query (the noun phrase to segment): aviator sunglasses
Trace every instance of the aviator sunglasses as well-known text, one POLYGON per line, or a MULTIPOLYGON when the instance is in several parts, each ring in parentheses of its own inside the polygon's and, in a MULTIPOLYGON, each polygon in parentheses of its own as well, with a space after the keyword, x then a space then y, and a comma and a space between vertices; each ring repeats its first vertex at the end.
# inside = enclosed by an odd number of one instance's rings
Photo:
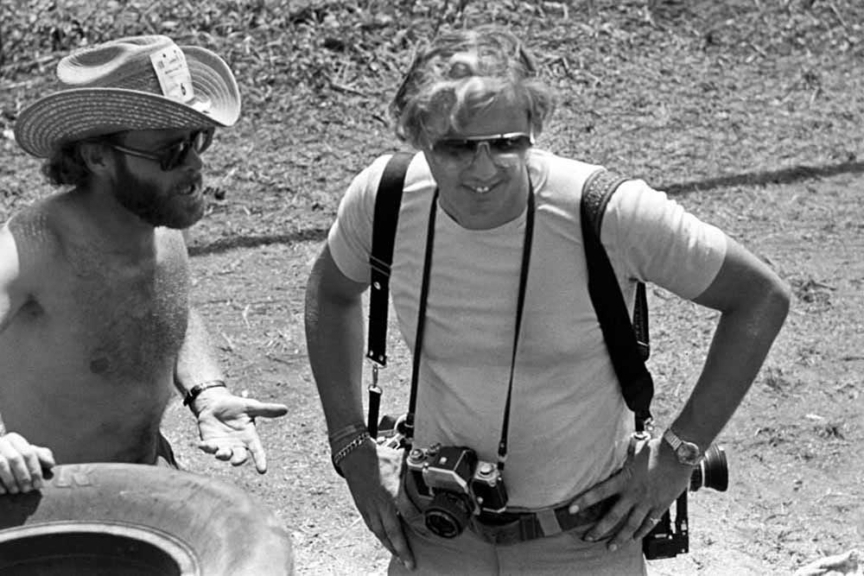
POLYGON ((215 130, 213 127, 192 132, 188 137, 178 141, 156 151, 151 152, 130 148, 112 142, 108 144, 120 152, 134 156, 157 161, 163 171, 171 171, 183 163, 191 150, 193 149, 199 154, 203 153, 211 144, 215 130))
POLYGON ((460 138, 447 138, 436 141, 432 146, 432 151, 440 158, 445 161, 465 165, 473 163, 480 148, 485 146, 490 157, 495 164, 507 164, 534 144, 533 135, 522 132, 514 132, 489 136, 466 137, 460 138))

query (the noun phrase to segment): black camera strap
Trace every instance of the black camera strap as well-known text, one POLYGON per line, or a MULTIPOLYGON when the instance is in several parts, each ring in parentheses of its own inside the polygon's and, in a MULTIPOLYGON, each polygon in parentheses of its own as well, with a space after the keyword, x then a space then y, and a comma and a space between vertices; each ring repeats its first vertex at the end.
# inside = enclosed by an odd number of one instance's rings
POLYGON ((507 442, 509 430, 509 420, 515 371, 515 367, 524 309, 524 303, 530 264, 533 236, 535 209, 535 202, 533 186, 529 177, 529 190, 527 206, 522 258, 520 269, 520 276, 515 323, 514 336, 511 354, 508 389, 504 412, 501 437, 499 443, 498 460, 497 464, 499 471, 503 471, 507 453, 507 442))
POLYGON ((601 169, 591 174, 583 187, 580 215, 587 262, 589 294, 600 324, 601 330, 627 405, 635 414, 636 430, 641 432, 652 419, 650 408, 654 390, 652 377, 645 364, 650 352, 648 332, 647 301, 644 283, 638 282, 632 323, 616 276, 600 239, 600 231, 608 202, 621 183, 627 180, 601 169))
MULTIPOLYGON (((529 180, 529 187, 518 293, 513 344, 512 348, 507 395, 505 404, 501 436, 499 443, 497 468, 503 471, 506 460, 510 410, 515 372, 515 366, 524 307, 533 236, 535 204, 533 186, 529 180)), ((412 361, 412 372, 409 408, 406 418, 406 426, 409 438, 413 438, 414 416, 416 412, 417 393, 419 385, 419 374, 423 341, 434 244, 434 233, 439 192, 437 187, 432 198, 427 228, 426 245, 414 350, 412 361)))
POLYGON ((386 339, 388 320, 389 298, 389 286, 396 231, 407 169, 414 155, 406 152, 397 152, 388 161, 379 183, 374 210, 372 246, 370 256, 370 285, 367 357, 373 361, 372 370, 372 382, 368 389, 369 396, 367 426, 371 437, 377 437, 378 431, 380 404, 382 391, 378 384, 378 366, 386 367, 386 339))
POLYGON ((367 357, 378 365, 386 366, 386 339, 388 315, 389 283, 394 249, 396 230, 407 169, 413 157, 411 153, 401 152, 393 155, 386 165, 379 184, 374 211, 372 245, 370 256, 371 278, 369 310, 369 323, 367 357))

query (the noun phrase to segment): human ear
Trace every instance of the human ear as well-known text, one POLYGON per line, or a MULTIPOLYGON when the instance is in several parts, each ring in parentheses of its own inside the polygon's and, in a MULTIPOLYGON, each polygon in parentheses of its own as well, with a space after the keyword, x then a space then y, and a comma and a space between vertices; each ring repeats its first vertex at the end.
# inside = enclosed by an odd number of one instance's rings
POLYGON ((113 157, 110 149, 105 143, 99 142, 83 142, 79 144, 79 155, 91 173, 96 174, 103 173, 108 170, 113 166, 113 157))

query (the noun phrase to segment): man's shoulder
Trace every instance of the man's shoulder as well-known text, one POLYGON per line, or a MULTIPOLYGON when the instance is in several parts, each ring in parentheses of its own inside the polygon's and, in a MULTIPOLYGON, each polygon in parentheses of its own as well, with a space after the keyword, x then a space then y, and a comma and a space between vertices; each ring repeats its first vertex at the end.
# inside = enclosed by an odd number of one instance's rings
POLYGON ((340 209, 340 221, 359 216, 368 221, 370 226, 379 192, 383 189, 389 189, 397 183, 398 179, 403 179, 402 184, 401 206, 403 210, 406 205, 417 201, 417 197, 434 190, 435 184, 423 154, 418 151, 408 153, 399 153, 403 162, 390 164, 391 159, 395 158, 396 154, 390 153, 378 156, 354 178, 343 199, 340 209), (389 180, 383 178, 389 167, 389 180), (384 182, 388 183, 382 188, 384 182))
POLYGON ((59 221, 63 218, 58 213, 57 203, 53 196, 37 201, 13 214, 0 230, 0 282, 10 294, 14 291, 32 298, 46 285, 44 281, 47 275, 55 274, 57 269, 57 261, 63 250, 63 238, 59 221))
POLYGON ((62 195, 54 195, 36 201, 12 215, 4 228, 4 233, 10 234, 19 250, 25 252, 29 257, 41 256, 45 257, 55 255, 61 250, 63 242, 65 225, 73 216, 66 200, 62 195))
POLYGON ((430 180, 431 174, 425 160, 425 156, 421 152, 411 151, 403 151, 379 155, 370 164, 355 177, 355 187, 365 188, 373 197, 378 189, 387 167, 396 170, 399 165, 404 171, 404 184, 407 189, 413 188, 430 180), (399 163, 391 165, 390 160, 403 160, 399 163))
POLYGON ((557 174, 585 177, 598 170, 603 168, 603 166, 577 159, 560 155, 545 149, 535 149, 532 153, 531 157, 533 162, 542 164, 548 170, 557 174))
POLYGON ((568 197, 578 198, 584 184, 591 174, 603 169, 602 166, 558 155, 545 150, 536 150, 531 155, 529 165, 536 185, 539 184, 541 188, 545 188, 550 192, 558 195, 563 194, 568 197))

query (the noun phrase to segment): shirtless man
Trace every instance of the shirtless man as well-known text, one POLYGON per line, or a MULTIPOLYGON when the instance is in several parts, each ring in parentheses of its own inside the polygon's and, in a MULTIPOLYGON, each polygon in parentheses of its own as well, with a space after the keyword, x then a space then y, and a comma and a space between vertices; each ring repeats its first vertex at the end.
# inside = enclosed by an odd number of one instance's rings
POLYGON ((63 89, 34 103, 20 114, 14 132, 23 150, 47 160, 42 170, 55 185, 73 185, 73 189, 45 198, 12 217, 0 234, 0 494, 40 489, 44 471, 57 463, 122 462, 176 466, 170 446, 160 432, 161 418, 175 386, 197 419, 202 450, 236 466, 246 462, 250 453, 259 473, 266 472, 266 457, 255 427, 255 417, 282 417, 288 408, 230 394, 200 318, 190 307, 188 256, 182 230, 197 222, 204 214, 201 158, 217 127, 233 126, 240 114, 240 97, 235 78, 223 60, 206 49, 178 46, 162 35, 110 41, 62 59, 57 70, 63 89))

